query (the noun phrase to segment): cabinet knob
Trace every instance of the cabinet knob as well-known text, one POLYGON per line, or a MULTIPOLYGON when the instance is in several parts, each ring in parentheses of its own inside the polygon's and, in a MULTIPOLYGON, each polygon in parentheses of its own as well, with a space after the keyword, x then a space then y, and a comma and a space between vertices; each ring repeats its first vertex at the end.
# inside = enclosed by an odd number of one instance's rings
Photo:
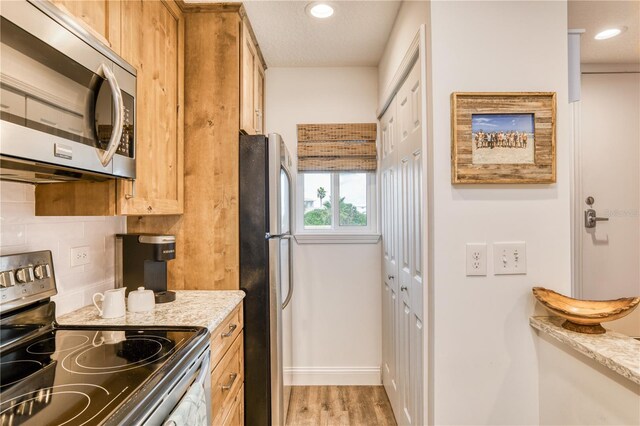
POLYGON ((392 280, 396 278, 395 277, 394 275, 388 275, 388 280, 392 280))
POLYGON ((400 290, 403 291, 407 291, 408 289, 408 287, 406 286, 401 286, 400 290))

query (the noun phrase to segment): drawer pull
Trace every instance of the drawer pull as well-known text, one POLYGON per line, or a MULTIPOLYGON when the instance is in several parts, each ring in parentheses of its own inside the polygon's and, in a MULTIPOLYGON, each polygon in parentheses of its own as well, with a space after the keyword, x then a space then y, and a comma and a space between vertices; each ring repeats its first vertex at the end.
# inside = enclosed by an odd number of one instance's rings
POLYGON ((225 385, 221 385, 221 389, 224 391, 227 391, 231 389, 238 375, 237 373, 232 373, 229 375, 230 379, 229 383, 225 385))
POLYGON ((51 126, 57 126, 57 123, 53 121, 44 118, 40 118, 40 121, 43 123, 47 124, 51 126))
POLYGON ((229 326, 229 331, 225 333, 221 333, 221 337, 224 338, 226 338, 232 336, 237 327, 237 324, 233 324, 229 326))

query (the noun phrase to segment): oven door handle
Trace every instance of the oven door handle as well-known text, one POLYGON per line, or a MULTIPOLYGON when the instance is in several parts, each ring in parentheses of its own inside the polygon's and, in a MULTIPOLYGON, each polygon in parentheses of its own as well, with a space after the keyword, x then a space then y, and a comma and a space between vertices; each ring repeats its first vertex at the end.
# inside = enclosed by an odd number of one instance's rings
POLYGON ((204 358, 202 359, 201 364, 200 371, 196 379, 195 378, 195 383, 199 383, 204 385, 206 380, 210 375, 210 364, 211 352, 212 351, 208 350, 204 358))
POLYGON ((98 70, 98 74, 103 76, 110 86, 113 101, 114 115, 113 130, 108 144, 106 150, 99 150, 100 154, 99 154, 101 163, 105 167, 110 163, 120 143, 124 127, 124 106, 123 97, 115 75, 109 67, 103 63, 98 70))

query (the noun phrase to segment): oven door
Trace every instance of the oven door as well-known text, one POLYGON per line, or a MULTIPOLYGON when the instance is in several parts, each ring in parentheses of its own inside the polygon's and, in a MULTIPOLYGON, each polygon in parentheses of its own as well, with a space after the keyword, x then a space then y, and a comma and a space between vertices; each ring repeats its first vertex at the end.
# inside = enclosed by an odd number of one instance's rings
POLYGON ((157 400, 156 404, 142 424, 152 426, 160 425, 167 426, 189 426, 210 425, 212 420, 211 405, 210 347, 208 347, 189 368, 174 381, 175 385, 165 390, 157 400), (206 412, 206 416, 201 415, 206 412))
POLYGON ((34 4, 24 1, 3 2, 0 29, 2 62, 0 66, 0 132, 3 158, 35 164, 45 164, 117 177, 135 178, 135 142, 134 138, 136 77, 130 66, 112 54, 108 56, 99 50, 99 44, 75 32, 73 28, 64 25, 58 10, 44 2, 34 4), (48 14, 35 5, 48 6, 48 14))

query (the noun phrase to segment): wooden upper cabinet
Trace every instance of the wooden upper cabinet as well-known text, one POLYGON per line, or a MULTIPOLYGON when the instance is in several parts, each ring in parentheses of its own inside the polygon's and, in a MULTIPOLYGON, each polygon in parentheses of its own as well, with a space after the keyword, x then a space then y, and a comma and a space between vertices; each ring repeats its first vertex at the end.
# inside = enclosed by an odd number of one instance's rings
POLYGON ((264 92, 265 82, 264 69, 261 62, 258 60, 255 65, 254 76, 254 127, 257 134, 264 134, 264 92))
POLYGON ((240 106, 241 110, 240 119, 240 130, 248 134, 260 134, 264 132, 264 67, 253 37, 251 36, 250 25, 245 17, 242 24, 241 49, 241 89, 240 106))
POLYGON ((119 53, 120 45, 120 1, 108 0, 51 0, 56 6, 70 15, 76 18, 81 25, 115 51, 119 53))
POLYGON ((36 215, 167 215, 183 213, 184 144, 183 139, 184 120, 183 113, 184 69, 184 16, 173 0, 161 1, 128 0, 88 1, 58 1, 72 15, 82 21, 84 26, 93 26, 94 32, 111 34, 110 39, 118 41, 118 47, 113 49, 137 70, 136 121, 136 181, 124 180, 90 183, 86 182, 38 185, 36 189, 36 215), (114 20, 108 17, 117 15, 117 27, 114 20))
POLYGON ((123 215, 150 214, 179 214, 183 212, 183 64, 184 22, 182 14, 174 2, 134 0, 129 0, 121 3, 121 56, 137 69, 136 162, 136 181, 118 181, 118 213, 123 215))

